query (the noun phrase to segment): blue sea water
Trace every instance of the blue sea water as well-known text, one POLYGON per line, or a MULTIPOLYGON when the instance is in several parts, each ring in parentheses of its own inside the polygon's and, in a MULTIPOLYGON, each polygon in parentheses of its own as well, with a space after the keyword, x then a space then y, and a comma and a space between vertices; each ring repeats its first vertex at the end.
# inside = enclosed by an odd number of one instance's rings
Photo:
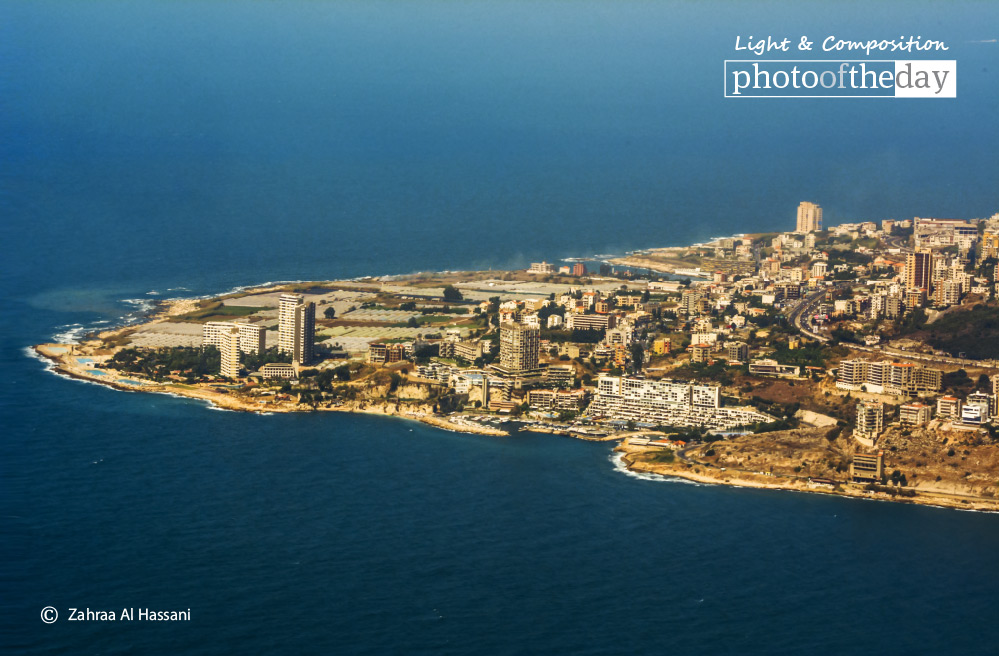
POLYGON ((249 283, 446 269, 523 266, 528 261, 685 243, 723 234, 787 228, 800 199, 822 203, 828 222, 915 216, 979 217, 996 213, 997 6, 985 3, 860 4, 588 2, 569 3, 63 2, 3 2, 0 30, 0 246, 0 505, 0 643, 8 653, 593 653, 795 654, 818 648, 843 653, 995 653, 999 632, 994 617, 999 525, 991 515, 640 479, 619 471, 608 447, 549 436, 473 437, 394 420, 356 416, 254 416, 216 411, 189 400, 122 392, 53 376, 24 347, 126 319, 154 298, 218 292, 249 283), (734 101, 722 99, 722 59, 733 58, 734 37, 769 34, 888 38, 911 34, 947 41, 959 66, 958 99, 951 101, 734 101), (70 608, 192 610, 190 623, 66 623, 70 608), (64 616, 50 627, 38 615, 50 604, 64 616))

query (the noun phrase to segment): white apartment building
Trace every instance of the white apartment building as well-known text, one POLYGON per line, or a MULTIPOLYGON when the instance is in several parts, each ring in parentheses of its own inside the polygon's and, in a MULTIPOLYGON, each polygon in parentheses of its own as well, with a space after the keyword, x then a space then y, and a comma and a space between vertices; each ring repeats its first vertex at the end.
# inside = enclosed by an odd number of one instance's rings
POLYGON ((861 401, 857 406, 856 433, 868 438, 876 438, 884 429, 884 404, 880 402, 868 401, 861 401))
POLYGON ((229 332, 223 335, 221 348, 219 348, 221 355, 220 372, 221 376, 228 378, 237 378, 241 372, 240 355, 240 341, 241 337, 239 328, 234 326, 230 326, 229 332))
POLYGON ((262 325, 240 322, 228 322, 212 321, 203 325, 203 346, 212 345, 221 351, 227 342, 229 334, 234 327, 238 329, 239 341, 238 347, 240 352, 256 354, 265 351, 265 329, 262 325))
POLYGON ((587 410, 587 415, 667 425, 690 426, 705 426, 717 429, 733 428, 753 423, 773 421, 773 418, 748 407, 721 408, 720 388, 712 385, 701 385, 678 381, 654 380, 632 377, 601 376, 598 380, 596 397, 587 410))

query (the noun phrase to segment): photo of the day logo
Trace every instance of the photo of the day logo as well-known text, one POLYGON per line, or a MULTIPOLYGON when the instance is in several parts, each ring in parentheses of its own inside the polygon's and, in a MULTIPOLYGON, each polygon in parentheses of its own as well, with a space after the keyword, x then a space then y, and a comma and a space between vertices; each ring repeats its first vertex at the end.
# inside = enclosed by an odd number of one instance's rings
POLYGON ((725 98, 814 98, 829 97, 852 98, 956 98, 957 60, 725 60, 725 98))

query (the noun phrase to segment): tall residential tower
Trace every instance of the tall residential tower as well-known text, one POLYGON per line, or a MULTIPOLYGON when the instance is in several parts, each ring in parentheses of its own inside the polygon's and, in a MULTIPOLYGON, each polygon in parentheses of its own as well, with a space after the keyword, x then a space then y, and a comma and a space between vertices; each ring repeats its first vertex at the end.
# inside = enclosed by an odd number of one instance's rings
POLYGON ((227 378, 234 378, 238 377, 241 371, 240 358, 240 329, 236 326, 231 326, 226 333, 222 335, 219 348, 221 357, 220 364, 220 375, 227 378))
POLYGON ((291 354, 293 362, 306 365, 312 362, 314 355, 315 321, 315 306, 313 302, 306 303, 303 296, 294 294, 282 294, 279 303, 279 348, 282 352, 291 354))
POLYGON ((797 211, 797 218, 796 233, 801 233, 805 234, 822 230, 822 209, 819 205, 806 201, 799 204, 797 211))
POLYGON ((506 323, 501 326, 500 337, 500 367, 507 372, 514 374, 537 370, 539 366, 540 338, 540 328, 514 323, 506 323))
POLYGON ((906 290, 920 289, 929 294, 931 290, 931 286, 933 269, 933 262, 932 253, 928 250, 919 250, 906 256, 905 269, 905 276, 906 290))

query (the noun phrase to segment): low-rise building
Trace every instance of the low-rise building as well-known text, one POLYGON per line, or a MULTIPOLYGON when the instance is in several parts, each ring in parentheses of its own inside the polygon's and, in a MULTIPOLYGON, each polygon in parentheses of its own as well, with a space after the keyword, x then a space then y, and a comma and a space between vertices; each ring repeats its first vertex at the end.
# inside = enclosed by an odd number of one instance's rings
POLYGON ((554 389, 530 389, 527 394, 528 403, 532 409, 549 409, 553 407, 556 393, 554 389))
POLYGON ((296 374, 294 366, 289 363, 268 363, 259 368, 259 373, 265 378, 272 378, 291 379, 295 378, 296 374))
POLYGON ((863 437, 870 439, 876 439, 884 429, 884 413, 885 408, 884 403, 873 401, 862 401, 857 404, 856 415, 856 433, 863 437))
POLYGON ((628 346, 632 343, 634 336, 634 330, 630 325, 622 324, 615 328, 607 330, 603 341, 608 345, 621 345, 628 346))
POLYGON ((439 362, 433 362, 423 365, 419 365, 416 370, 419 377, 429 380, 434 380, 445 384, 449 381, 452 371, 454 368, 447 364, 439 362))
POLYGON ((648 290, 651 292, 670 292, 674 293, 679 292, 682 288, 682 283, 679 281, 650 281, 647 285, 648 290))
POLYGON ((660 338, 655 340, 654 339, 652 352, 656 355, 663 355, 671 353, 671 338, 660 338))
POLYGON ((961 417, 962 423, 971 424, 983 424, 988 422, 994 413, 995 397, 983 392, 975 392, 967 396, 961 410, 961 417))
POLYGON ((774 418, 748 407, 721 407, 720 387, 713 385, 700 385, 682 381, 652 380, 636 377, 601 376, 597 383, 597 395, 586 412, 590 416, 666 425, 689 426, 704 426, 720 429, 731 428, 763 422, 771 422, 774 418))
POLYGON ((734 361, 743 362, 748 360, 749 352, 749 348, 747 344, 743 342, 725 342, 724 346, 726 359, 730 361, 734 361))
POLYGON ((699 344, 715 344, 718 340, 718 334, 714 332, 693 332, 691 335, 691 343, 696 345, 699 344))
POLYGON ((483 355, 484 347, 484 342, 478 341, 467 340, 455 342, 452 349, 453 357, 472 363, 477 359, 483 355))
POLYGON ((901 405, 899 409, 899 415, 900 423, 904 426, 921 426, 927 424, 931 418, 932 406, 927 405, 919 402, 914 402, 901 405))
POLYGON ((707 362, 710 358, 711 346, 707 344, 695 344, 690 347, 691 356, 690 357, 691 362, 707 362))
POLYGON ((571 314, 566 320, 566 328, 573 330, 604 330, 615 327, 616 323, 616 319, 615 315, 609 314, 595 314, 591 315, 579 314, 571 314))
POLYGON ((230 332, 235 327, 238 331, 238 348, 240 353, 258 354, 265 350, 266 329, 263 325, 243 322, 234 322, 212 321, 204 324, 202 331, 203 338, 202 342, 203 346, 211 345, 222 350, 223 346, 228 344, 230 332))
POLYGON ((960 417, 961 411, 961 402, 957 397, 949 396, 941 396, 937 401, 936 413, 938 417, 945 418, 956 419, 960 417))
POLYGON ((753 375, 781 377, 796 377, 800 375, 800 366, 779 364, 776 360, 762 358, 750 362, 748 369, 749 373, 753 375))
POLYGON ((574 390, 558 390, 555 395, 553 408, 560 411, 579 412, 586 408, 589 401, 589 391, 582 389, 574 390))
POLYGON ((375 364, 389 364, 399 362, 406 358, 407 350, 404 344, 369 343, 368 362, 375 364))
POLYGON ((482 386, 486 384, 488 379, 486 375, 478 370, 464 370, 459 373, 452 375, 450 381, 451 386, 457 394, 468 394, 473 386, 482 386))
POLYGON ((913 395, 922 393, 939 391, 942 384, 942 371, 907 362, 871 361, 861 359, 841 360, 837 375, 837 387, 841 389, 854 390, 866 389, 867 392, 900 395, 913 395))
POLYGON ((574 381, 575 375, 575 370, 573 366, 569 365, 549 365, 545 372, 545 382, 555 387, 570 387, 574 381))
POLYGON ((884 452, 880 451, 875 455, 855 454, 850 466, 850 474, 852 482, 863 483, 879 483, 883 480, 884 474, 884 452))

